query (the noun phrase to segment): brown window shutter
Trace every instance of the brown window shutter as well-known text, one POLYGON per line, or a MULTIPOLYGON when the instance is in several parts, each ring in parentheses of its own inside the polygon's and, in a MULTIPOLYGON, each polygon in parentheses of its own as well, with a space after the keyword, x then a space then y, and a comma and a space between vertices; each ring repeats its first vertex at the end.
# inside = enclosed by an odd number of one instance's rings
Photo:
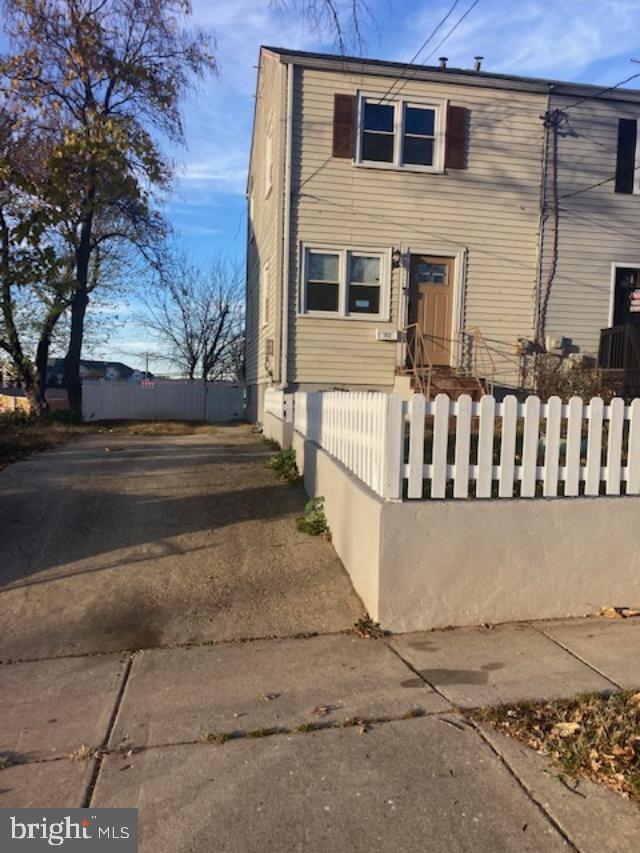
POLYGON ((447 111, 446 147, 445 156, 445 168, 452 169, 466 169, 467 151, 468 111, 465 107, 449 105, 447 111))
POLYGON ((334 94, 333 140, 332 156, 352 159, 354 146, 354 124, 356 99, 354 95, 334 94))
POLYGON ((629 194, 633 193, 635 170, 637 135, 637 121, 633 119, 620 119, 618 127, 617 162, 616 167, 615 192, 629 194))

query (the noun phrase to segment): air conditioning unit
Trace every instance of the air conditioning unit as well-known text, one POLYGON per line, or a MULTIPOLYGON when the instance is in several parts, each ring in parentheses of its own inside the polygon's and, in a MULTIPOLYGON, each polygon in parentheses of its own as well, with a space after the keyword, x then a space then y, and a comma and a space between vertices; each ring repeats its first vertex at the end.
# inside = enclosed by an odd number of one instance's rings
POLYGON ((547 352, 558 354, 562 353, 564 349, 565 345, 565 340, 562 336, 552 335, 548 335, 545 340, 545 344, 547 352))

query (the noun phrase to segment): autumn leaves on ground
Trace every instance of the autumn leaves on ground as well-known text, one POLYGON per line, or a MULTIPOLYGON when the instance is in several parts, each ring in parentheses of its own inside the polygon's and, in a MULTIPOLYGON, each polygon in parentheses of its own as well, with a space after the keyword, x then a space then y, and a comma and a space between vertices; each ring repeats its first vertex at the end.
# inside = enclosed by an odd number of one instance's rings
POLYGON ((479 721, 489 723, 507 735, 517 738, 535 750, 549 755, 568 777, 575 779, 586 777, 605 784, 609 787, 640 802, 640 693, 620 692, 608 696, 596 695, 580 696, 570 700, 544 703, 524 703, 477 711, 472 714, 479 721))

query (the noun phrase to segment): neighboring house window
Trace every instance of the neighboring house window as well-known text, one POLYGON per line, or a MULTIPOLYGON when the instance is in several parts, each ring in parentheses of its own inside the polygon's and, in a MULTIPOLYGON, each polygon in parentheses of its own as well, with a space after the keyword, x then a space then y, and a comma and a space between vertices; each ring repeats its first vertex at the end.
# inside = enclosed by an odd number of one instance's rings
POLYGON ((363 165, 374 165, 379 167, 422 171, 441 172, 444 167, 446 101, 424 102, 398 99, 389 103, 381 96, 359 95, 358 124, 359 131, 356 162, 363 165))
POLYGON ((640 122, 635 119, 621 118, 618 122, 618 135, 615 186, 615 192, 629 194, 640 193, 640 122))
POLYGON ((359 319, 388 319, 389 307, 389 285, 390 251, 362 249, 336 249, 305 246, 302 250, 302 312, 332 317, 359 319))
POLYGON ((270 127, 265 140, 265 177, 264 175, 265 183, 265 198, 268 197, 271 191, 273 182, 273 140, 272 127, 270 127))

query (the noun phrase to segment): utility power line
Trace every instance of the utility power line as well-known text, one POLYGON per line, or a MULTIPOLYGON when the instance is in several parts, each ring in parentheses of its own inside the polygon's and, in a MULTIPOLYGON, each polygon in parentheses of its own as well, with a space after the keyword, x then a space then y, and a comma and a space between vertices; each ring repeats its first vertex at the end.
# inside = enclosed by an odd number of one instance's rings
MULTIPOLYGON (((442 26, 443 26, 454 11, 458 4, 459 0, 455 1, 446 14, 440 21, 421 45, 409 62, 410 66, 414 64, 442 26)), ((383 103, 391 93, 395 87, 402 79, 408 70, 408 68, 405 68, 399 78, 395 80, 387 91, 380 99, 378 103, 383 103)))
MULTIPOLYGON (((478 4, 481 0, 474 0, 468 8, 431 52, 426 56, 422 63, 426 63, 434 55, 457 29, 478 4)), ((407 83, 414 79, 419 68, 412 75, 405 79, 405 81, 398 91, 393 95, 397 97, 405 87, 407 83)), ((453 10, 451 8, 449 15, 453 10)))

